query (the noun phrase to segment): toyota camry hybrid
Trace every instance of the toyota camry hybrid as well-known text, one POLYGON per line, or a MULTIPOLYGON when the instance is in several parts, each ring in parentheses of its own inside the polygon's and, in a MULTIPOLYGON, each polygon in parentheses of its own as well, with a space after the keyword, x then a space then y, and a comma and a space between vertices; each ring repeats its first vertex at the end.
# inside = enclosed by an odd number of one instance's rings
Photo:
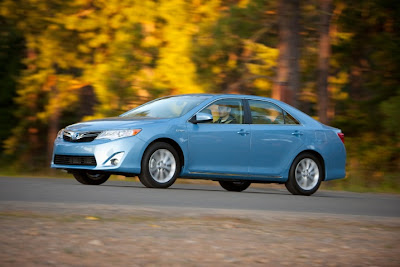
POLYGON ((111 174, 130 176, 137 176, 145 187, 168 188, 179 178, 207 179, 218 181, 223 188, 229 191, 242 191, 249 187, 251 183, 283 183, 291 194, 310 195, 317 191, 321 182, 345 177, 346 150, 344 144, 344 135, 341 130, 324 125, 291 106, 280 101, 268 98, 254 96, 236 95, 191 94, 164 97, 148 102, 117 117, 107 118, 77 123, 60 130, 54 144, 54 149, 51 167, 69 171, 81 184, 98 185, 107 181, 111 174))

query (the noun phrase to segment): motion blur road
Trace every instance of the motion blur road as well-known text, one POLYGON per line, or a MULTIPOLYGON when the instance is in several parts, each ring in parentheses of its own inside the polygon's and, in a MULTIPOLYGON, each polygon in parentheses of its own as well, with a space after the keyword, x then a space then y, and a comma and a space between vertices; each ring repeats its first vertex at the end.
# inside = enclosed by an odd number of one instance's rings
POLYGON ((284 186, 278 189, 251 187, 243 192, 229 192, 222 189, 217 183, 213 185, 175 184, 168 189, 149 189, 136 182, 120 181, 108 181, 104 184, 99 186, 82 185, 73 179, 23 178, 0 177, 0 201, 4 204, 9 201, 52 203, 123 205, 146 207, 150 206, 215 209, 227 209, 259 211, 279 211, 288 212, 357 215, 395 217, 400 217, 400 197, 395 195, 383 194, 355 193, 320 190, 311 197, 291 195, 284 186))

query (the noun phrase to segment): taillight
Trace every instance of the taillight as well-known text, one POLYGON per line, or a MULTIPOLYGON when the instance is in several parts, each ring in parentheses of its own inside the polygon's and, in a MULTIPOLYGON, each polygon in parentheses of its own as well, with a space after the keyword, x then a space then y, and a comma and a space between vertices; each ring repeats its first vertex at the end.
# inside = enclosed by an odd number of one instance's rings
POLYGON ((344 141, 344 133, 340 133, 342 132, 338 133, 337 134, 339 138, 340 138, 343 143, 344 143, 345 139, 344 141))

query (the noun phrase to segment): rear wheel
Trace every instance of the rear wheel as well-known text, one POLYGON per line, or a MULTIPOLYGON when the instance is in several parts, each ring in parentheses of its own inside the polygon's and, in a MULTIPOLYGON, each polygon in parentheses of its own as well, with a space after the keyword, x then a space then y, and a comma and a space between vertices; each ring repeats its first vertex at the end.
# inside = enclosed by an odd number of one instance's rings
POLYGON ((294 161, 290 169, 289 178, 285 185, 289 192, 295 195, 311 195, 317 191, 324 177, 322 165, 317 157, 310 153, 303 153, 298 156, 294 161))
POLYGON ((239 192, 243 191, 249 187, 251 183, 247 181, 219 181, 219 183, 225 190, 230 191, 239 192))
POLYGON ((98 185, 102 184, 108 180, 111 174, 93 172, 89 171, 76 171, 78 172, 74 172, 73 175, 77 181, 83 184, 88 185, 98 185))
POLYGON ((139 178, 142 184, 150 188, 166 188, 172 185, 175 181, 180 171, 180 163, 178 155, 176 151, 170 144, 162 142, 151 144, 151 146, 146 150, 142 159, 142 169, 139 178))

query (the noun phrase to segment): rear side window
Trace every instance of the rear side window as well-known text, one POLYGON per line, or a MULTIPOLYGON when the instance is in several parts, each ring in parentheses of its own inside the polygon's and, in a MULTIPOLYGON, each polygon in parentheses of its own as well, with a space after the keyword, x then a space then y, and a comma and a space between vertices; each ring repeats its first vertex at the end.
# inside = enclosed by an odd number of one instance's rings
POLYGON ((276 105, 265 101, 249 100, 248 102, 250 107, 251 113, 252 123, 255 124, 299 124, 298 121, 289 114, 276 105))
POLYGON ((284 111, 285 120, 285 124, 299 124, 299 122, 289 114, 284 111))

